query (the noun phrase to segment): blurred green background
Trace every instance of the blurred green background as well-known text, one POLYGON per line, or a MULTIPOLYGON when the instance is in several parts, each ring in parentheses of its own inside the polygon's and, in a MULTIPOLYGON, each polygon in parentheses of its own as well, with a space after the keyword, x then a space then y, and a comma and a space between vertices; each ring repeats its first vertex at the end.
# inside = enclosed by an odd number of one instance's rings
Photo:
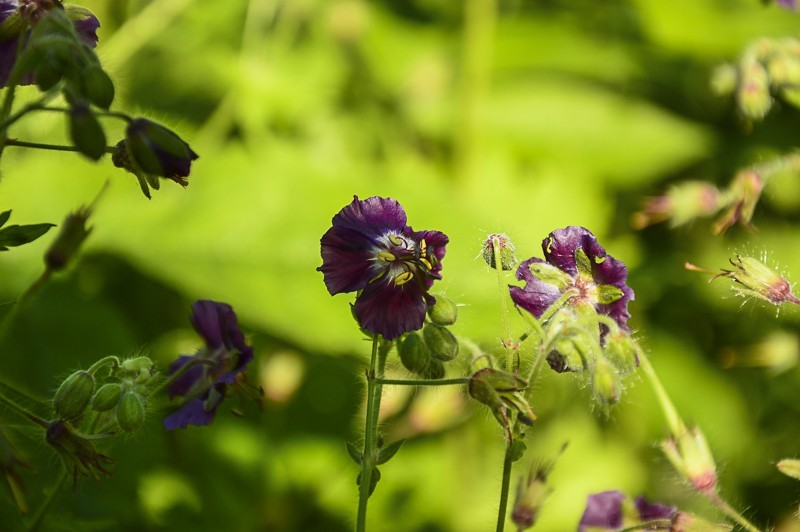
MULTIPOLYGON (((99 0, 85 3, 101 20, 98 54, 118 86, 117 108, 174 126, 199 155, 185 190, 167 181, 148 202, 133 178, 105 161, 95 165, 72 154, 7 149, 1 170, 0 210, 14 208, 12 223, 60 222, 68 212, 91 201, 107 180, 109 185, 92 218, 94 229, 79 260, 52 281, 19 316, 2 348, 2 376, 46 400, 64 376, 104 356, 150 352, 162 367, 201 344, 187 322, 192 300, 207 297, 232 304, 257 352, 249 376, 266 390, 264 414, 245 401, 239 418, 224 404, 212 426, 166 433, 155 411, 142 433, 109 449, 117 463, 110 479, 83 482, 56 502, 44 527, 61 530, 218 530, 335 531, 352 529, 357 501, 356 470, 343 443, 358 440, 362 425, 363 373, 369 350, 350 317, 348 296, 329 297, 319 273, 319 241, 334 214, 355 196, 392 196, 403 204, 415 230, 439 229, 451 237, 439 289, 462 305, 455 331, 497 354, 501 327, 496 277, 477 256, 488 232, 507 232, 522 259, 541 254, 540 242, 551 230, 568 225, 588 226, 612 255, 628 263, 636 299, 630 306, 633 326, 685 418, 702 426, 718 459, 723 494, 758 524, 790 526, 800 486, 774 471, 775 460, 799 453, 798 369, 777 373, 734 365, 754 345, 783 330, 796 350, 800 314, 734 298, 725 279, 708 285, 705 277, 682 269, 685 261, 719 269, 734 251, 767 257, 791 279, 800 279, 800 188, 794 178, 773 182, 755 213, 756 233, 736 227, 723 237, 713 237, 708 220, 672 230, 660 225, 635 233, 629 219, 645 199, 686 178, 726 184, 736 170, 797 146, 799 111, 779 102, 763 123, 747 124, 730 101, 709 91, 710 70, 760 36, 795 36, 800 26, 799 15, 753 0, 467 0, 337 0, 99 0)), ((386 390, 384 430, 388 439, 410 438, 396 458, 387 465, 369 508, 370 531, 478 531, 494 529, 503 455, 502 431, 485 409, 469 403, 464 390, 409 390, 386 390)), ((645 495, 714 518, 716 513, 682 486, 655 446, 666 430, 646 381, 631 380, 622 402, 608 417, 595 409, 579 379, 547 371, 537 384, 532 404, 540 419, 529 433, 529 453, 514 469, 514 480, 570 442, 551 476, 554 490, 536 525, 540 530, 574 530, 588 494, 610 489, 645 495)), ((52 232, 33 244, 0 255, 0 301, 14 300, 39 274, 52 232)), ((34 509, 62 467, 36 431, 19 424, 16 441, 37 468, 23 476, 34 509)), ((66 142, 59 117, 43 113, 14 127, 12 138, 66 142)), ((0 528, 17 529, 21 522, 5 491, 0 496, 0 528)), ((121 124, 109 120, 110 140, 123 138, 121 124)), ((464 375, 469 363, 467 354, 448 374, 464 375)), ((36 94, 30 87, 19 92, 23 100, 36 94)))

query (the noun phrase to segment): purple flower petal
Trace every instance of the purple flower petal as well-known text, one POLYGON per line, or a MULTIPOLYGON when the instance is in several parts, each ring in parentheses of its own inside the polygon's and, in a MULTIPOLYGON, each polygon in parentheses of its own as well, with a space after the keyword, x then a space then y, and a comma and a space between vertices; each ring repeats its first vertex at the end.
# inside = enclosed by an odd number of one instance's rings
POLYGON ((641 521, 645 522, 659 520, 671 520, 677 512, 676 508, 656 503, 652 503, 648 501, 643 496, 639 496, 634 500, 634 505, 638 512, 641 521))
POLYGON ((623 522, 622 507, 622 503, 625 499, 625 495, 618 491, 608 491, 600 493, 588 495, 586 507, 578 526, 578 531, 583 532, 590 527, 596 527, 616 530, 622 527, 623 522))
POLYGON ((550 307, 561 295, 560 290, 555 286, 544 282, 535 277, 530 270, 529 265, 536 263, 544 263, 543 259, 532 258, 520 264, 517 270, 516 275, 518 279, 526 281, 526 285, 524 289, 516 286, 509 286, 511 297, 515 304, 533 314, 536 318, 540 318, 546 309, 550 307))
POLYGON ((389 281, 382 279, 367 286, 356 300, 354 307, 355 314, 361 327, 373 333, 381 334, 386 340, 392 340, 407 332, 417 330, 422 327, 427 310, 427 306, 423 297, 423 292, 417 283, 410 283, 397 287, 389 281))
MULTIPOLYGON (((178 396, 186 396, 195 385, 205 374, 205 369, 202 365, 198 365, 188 370, 169 385, 167 391, 170 398, 178 396)), ((168 369, 170 375, 174 374, 189 362, 197 358, 193 356, 182 355, 170 364, 168 369)))
POLYGON ((167 430, 174 430, 178 428, 186 428, 190 424, 198 426, 204 426, 209 424, 213 421, 217 407, 221 401, 221 397, 211 409, 206 410, 205 401, 202 397, 188 401, 182 405, 179 409, 168 416, 164 420, 164 425, 167 430))

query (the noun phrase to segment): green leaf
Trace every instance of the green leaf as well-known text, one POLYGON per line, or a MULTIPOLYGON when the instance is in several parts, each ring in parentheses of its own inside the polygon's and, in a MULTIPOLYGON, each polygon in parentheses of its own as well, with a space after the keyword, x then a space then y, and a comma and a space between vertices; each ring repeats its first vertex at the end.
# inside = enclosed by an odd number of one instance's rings
POLYGON ((0 213, 0 227, 1 227, 7 222, 10 217, 12 211, 10 210, 9 210, 4 212, 0 213))
POLYGON ((349 455, 357 465, 362 465, 362 454, 360 450, 358 450, 354 444, 350 442, 346 442, 346 448, 349 455))
POLYGON ((384 464, 394 457, 406 440, 404 439, 398 440, 379 450, 377 458, 377 464, 380 465, 384 464))
POLYGON ((29 243, 35 240, 46 233, 50 228, 55 226, 55 224, 41 223, 42 224, 20 225, 12 225, 0 230, 0 251, 5 251, 10 247, 18 246, 29 243))

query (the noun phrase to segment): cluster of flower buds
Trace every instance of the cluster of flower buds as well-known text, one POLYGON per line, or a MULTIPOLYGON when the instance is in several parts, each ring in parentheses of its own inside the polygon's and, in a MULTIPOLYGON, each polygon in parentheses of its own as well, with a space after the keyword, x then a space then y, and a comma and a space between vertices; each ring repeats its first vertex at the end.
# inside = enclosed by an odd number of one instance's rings
POLYGON ((620 491, 613 490, 589 495, 584 512, 578 526, 578 532, 633 530, 660 530, 676 532, 715 532, 730 531, 730 526, 709 521, 689 513, 679 511, 674 507, 648 501, 645 497, 639 496, 633 501, 620 491))
POLYGON ((423 326, 421 333, 417 331, 409 332, 397 341, 397 349, 403 366, 409 371, 427 379, 439 379, 445 376, 444 363, 452 361, 457 357, 459 350, 458 341, 448 327, 454 324, 457 318, 457 305, 450 299, 441 295, 435 295, 436 301, 433 306, 428 307, 427 319, 423 326))
POLYGON ((797 86, 800 82, 800 41, 793 38, 783 38, 779 39, 763 38, 748 46, 736 65, 728 64, 721 65, 714 70, 711 83, 714 91, 721 95, 735 94, 738 109, 746 119, 761 120, 771 110, 773 103, 772 94, 778 94, 786 101, 795 106, 800 105, 800 90, 797 86))
POLYGON ((92 415, 92 425, 103 430, 118 428, 127 433, 134 433, 141 428, 145 420, 147 399, 160 380, 151 359, 145 355, 120 361, 115 357, 109 357, 97 364, 89 371, 80 370, 75 372, 62 382, 53 399, 53 407, 58 418, 76 425, 88 415, 92 415))

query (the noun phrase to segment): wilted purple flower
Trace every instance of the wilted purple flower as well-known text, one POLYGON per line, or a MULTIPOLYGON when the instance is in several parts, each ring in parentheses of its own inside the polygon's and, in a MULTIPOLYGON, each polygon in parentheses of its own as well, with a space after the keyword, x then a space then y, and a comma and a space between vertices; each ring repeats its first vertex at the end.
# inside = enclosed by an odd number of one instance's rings
POLYGON ((434 281, 439 278, 448 237, 439 231, 414 231, 406 224, 407 218, 402 206, 395 199, 372 197, 362 201, 356 197, 334 217, 331 226, 321 239, 322 266, 317 269, 323 273, 326 286, 331 295, 349 292, 359 292, 353 309, 360 327, 374 334, 380 334, 387 340, 395 339, 405 333, 422 328, 427 308, 436 301, 428 292, 434 281))
POLYGON ((169 430, 184 428, 189 424, 200 425, 208 425, 213 419, 217 408, 225 396, 228 386, 237 384, 242 377, 247 365, 253 358, 253 348, 245 343, 244 336, 240 330, 235 312, 228 304, 202 300, 194 303, 191 321, 194 328, 205 341, 206 346, 193 356, 182 355, 169 366, 170 375, 174 374, 190 363, 195 364, 168 386, 167 391, 170 398, 180 396, 184 398, 182 406, 164 420, 165 427, 169 430))
MULTIPOLYGON (((66 9, 67 15, 73 23, 78 36, 88 45, 94 49, 98 41, 96 32, 100 25, 98 19, 89 11, 84 8, 76 6, 65 6, 53 0, 0 0, 0 88, 5 87, 17 58, 20 38, 28 39, 30 35, 30 25, 36 23, 49 9, 66 9)), ((24 75, 20 81, 20 85, 28 85, 34 83, 33 73, 29 72, 24 75)))
MULTIPOLYGON (((639 496, 633 503, 635 515, 626 515, 623 506, 626 496, 619 491, 613 490, 595 494, 589 495, 584 513, 578 527, 578 532, 583 532, 589 529, 602 529, 612 531, 621 530, 623 526, 664 521, 664 526, 657 525, 659 529, 670 530, 671 522, 678 512, 675 508, 647 501, 643 496, 639 496), (631 523, 625 521, 637 521, 631 523)), ((655 529, 651 526, 648 530, 655 529)))
POLYGON ((626 284, 628 269, 622 262, 607 254, 591 232, 582 227, 572 226, 552 232, 542 243, 545 259, 532 258, 520 264, 516 273, 517 279, 527 282, 525 287, 510 286, 510 294, 516 305, 526 310, 538 318, 567 291, 571 290, 575 293, 567 305, 577 307, 592 307, 597 313, 611 316, 624 331, 630 331, 627 322, 630 316, 627 307, 628 302, 634 298, 633 290, 626 284))

